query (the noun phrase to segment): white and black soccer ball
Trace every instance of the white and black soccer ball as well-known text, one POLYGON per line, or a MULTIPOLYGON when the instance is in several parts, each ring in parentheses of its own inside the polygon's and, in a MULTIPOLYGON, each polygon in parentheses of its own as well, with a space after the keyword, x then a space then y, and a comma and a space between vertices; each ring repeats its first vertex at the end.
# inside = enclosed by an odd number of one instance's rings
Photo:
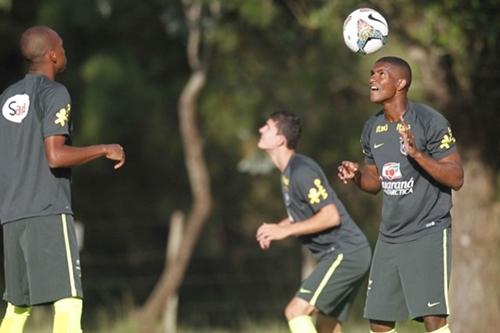
POLYGON ((352 51, 358 54, 369 54, 377 51, 385 45, 388 37, 389 30, 387 22, 385 18, 380 13, 373 9, 369 8, 360 8, 348 15, 344 22, 343 29, 343 35, 345 43, 352 51))

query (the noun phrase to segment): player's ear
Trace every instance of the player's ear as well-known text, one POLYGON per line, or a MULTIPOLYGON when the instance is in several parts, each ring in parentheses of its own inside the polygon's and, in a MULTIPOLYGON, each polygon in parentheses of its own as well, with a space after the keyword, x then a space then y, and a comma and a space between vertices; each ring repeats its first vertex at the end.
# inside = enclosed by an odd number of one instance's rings
POLYGON ((284 135, 280 134, 279 136, 278 134, 278 142, 279 146, 284 146, 282 145, 286 146, 287 145, 287 141, 284 135))
POLYGON ((48 55, 51 62, 56 63, 57 61, 57 57, 56 52, 52 49, 51 48, 48 52, 48 55))
POLYGON ((398 80, 397 89, 400 90, 406 90, 406 89, 408 82, 406 79, 400 79, 398 80))

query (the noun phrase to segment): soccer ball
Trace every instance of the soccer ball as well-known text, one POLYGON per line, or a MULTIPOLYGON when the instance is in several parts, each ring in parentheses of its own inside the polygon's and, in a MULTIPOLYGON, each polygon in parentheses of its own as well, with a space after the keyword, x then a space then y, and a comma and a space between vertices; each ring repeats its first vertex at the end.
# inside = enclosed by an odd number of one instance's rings
POLYGON ((384 46, 387 40, 389 30, 387 22, 383 16, 378 12, 370 8, 361 8, 354 11, 345 19, 343 27, 343 35, 345 43, 352 51, 358 54, 369 54, 375 52, 384 46))

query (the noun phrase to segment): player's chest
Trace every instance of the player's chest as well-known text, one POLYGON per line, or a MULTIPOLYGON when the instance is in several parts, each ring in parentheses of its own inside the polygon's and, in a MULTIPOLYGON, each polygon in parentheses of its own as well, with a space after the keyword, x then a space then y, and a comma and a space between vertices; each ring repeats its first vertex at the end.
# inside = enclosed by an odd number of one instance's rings
MULTIPOLYGON (((398 174, 402 170, 408 168, 413 168, 408 158, 403 140, 401 137, 400 132, 402 125, 399 123, 379 123, 373 127, 369 142, 371 151, 376 164, 382 174, 387 173, 393 173, 398 174)), ((426 151, 426 141, 423 130, 417 126, 410 124, 410 129, 414 135, 416 148, 422 151, 426 151)))

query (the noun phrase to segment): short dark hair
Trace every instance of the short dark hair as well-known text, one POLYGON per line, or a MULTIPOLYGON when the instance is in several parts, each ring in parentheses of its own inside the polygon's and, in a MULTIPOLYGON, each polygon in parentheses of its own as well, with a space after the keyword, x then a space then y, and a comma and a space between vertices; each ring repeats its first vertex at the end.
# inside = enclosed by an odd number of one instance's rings
POLYGON ((380 58, 376 62, 376 63, 383 62, 385 62, 398 67, 399 68, 403 71, 403 74, 406 78, 408 82, 405 88, 407 90, 408 90, 411 84, 412 78, 412 71, 410 66, 404 59, 394 56, 388 56, 380 58))
POLYGON ((295 150, 297 148, 300 137, 302 131, 300 118, 295 114, 286 110, 279 110, 272 113, 269 117, 269 119, 272 119, 276 124, 279 134, 284 135, 287 141, 287 148, 295 150))

